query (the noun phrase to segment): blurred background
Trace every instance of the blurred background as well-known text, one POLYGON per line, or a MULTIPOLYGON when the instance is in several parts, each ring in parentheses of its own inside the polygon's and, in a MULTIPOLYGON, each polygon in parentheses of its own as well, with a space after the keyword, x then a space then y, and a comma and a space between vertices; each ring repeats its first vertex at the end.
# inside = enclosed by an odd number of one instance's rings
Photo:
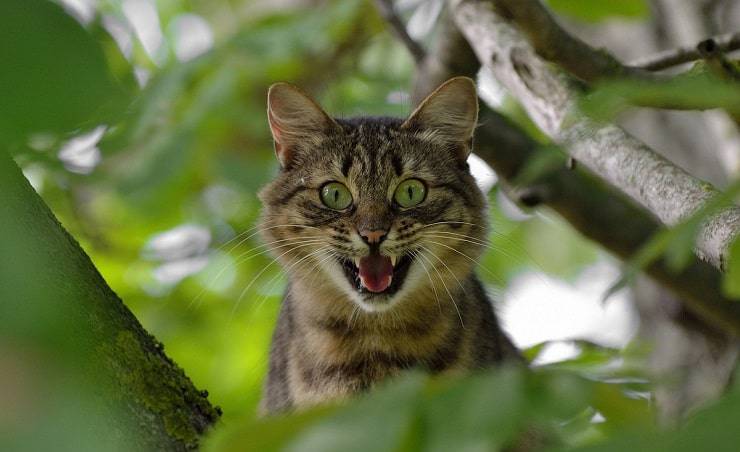
MULTIPOLYGON (((405 116, 412 107, 409 96, 415 69, 412 58, 387 28, 372 2, 361 0, 57 0, 70 23, 40 7, 28 15, 35 36, 7 35, 17 52, 43 52, 49 39, 70 52, 45 56, 69 72, 68 86, 86 94, 71 99, 36 104, 19 93, 3 93, 6 112, 22 108, 54 125, 47 130, 34 130, 5 114, 0 129, 24 174, 70 233, 79 241, 107 282, 199 388, 208 388, 211 402, 222 407, 226 424, 253 417, 265 374, 269 343, 286 279, 252 232, 261 207, 255 192, 278 171, 265 114, 266 90, 275 81, 291 81, 315 96, 329 113, 343 118, 359 114, 405 116), (99 46, 99 60, 75 58, 77 46, 99 46), (71 134, 65 120, 80 119, 71 134)), ((636 296, 656 297, 659 289, 647 281, 603 299, 620 274, 620 263, 576 232, 549 210, 522 211, 499 190, 495 174, 482 161, 472 159, 473 171, 490 199, 491 245, 478 272, 493 294, 505 329, 539 366, 563 362, 598 375, 619 376, 636 385, 628 397, 646 407, 652 399, 645 370, 650 347, 637 338, 640 325, 636 296)), ((689 2, 674 11, 677 2, 637 0, 603 1, 550 0, 550 4, 570 29, 596 45, 607 46, 625 61, 680 44, 692 44, 710 32, 737 28, 738 2, 689 2), (725 3, 725 13, 690 12, 698 4, 725 3)), ((720 114, 638 112, 622 121, 631 131, 688 170, 721 186, 737 176, 740 165, 740 140, 720 114)), ((412 37, 423 43, 431 38, 444 4, 441 0, 402 0, 394 2, 412 37)), ((544 144, 548 144, 515 103, 485 72, 478 78, 482 96, 544 144)), ((26 66, 3 67, 5 80, 44 91, 43 75, 31 73, 26 66)), ((19 20, 12 15, 0 16, 0 30, 4 21, 19 20)), ((602 422, 596 411, 588 419, 602 422)))

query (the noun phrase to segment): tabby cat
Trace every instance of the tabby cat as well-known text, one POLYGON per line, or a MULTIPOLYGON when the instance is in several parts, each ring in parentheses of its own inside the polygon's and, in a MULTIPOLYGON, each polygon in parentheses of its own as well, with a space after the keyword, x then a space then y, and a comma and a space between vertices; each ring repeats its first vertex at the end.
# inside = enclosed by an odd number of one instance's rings
POLYGON ((268 119, 281 169, 276 178, 259 193, 264 206, 260 229, 289 278, 272 344, 268 375, 262 403, 263 413, 275 413, 352 395, 408 368, 421 368, 431 373, 468 371, 519 357, 518 352, 500 328, 490 302, 474 271, 487 235, 485 200, 466 164, 479 109, 473 80, 458 76, 438 87, 407 119, 364 117, 333 120, 312 100, 292 85, 277 83, 268 92, 268 119))

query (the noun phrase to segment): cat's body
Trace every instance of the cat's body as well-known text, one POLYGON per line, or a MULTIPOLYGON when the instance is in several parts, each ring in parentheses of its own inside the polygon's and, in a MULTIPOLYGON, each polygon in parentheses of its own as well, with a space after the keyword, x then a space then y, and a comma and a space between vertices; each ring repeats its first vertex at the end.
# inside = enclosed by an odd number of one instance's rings
POLYGON ((407 121, 391 118, 330 119, 318 106, 292 87, 280 85, 271 89, 268 114, 282 171, 260 194, 265 206, 262 225, 265 236, 288 274, 290 283, 284 298, 271 349, 269 372, 262 405, 263 412, 273 413, 340 398, 365 390, 407 368, 421 368, 433 373, 467 371, 518 358, 518 352, 501 330, 489 300, 475 274, 476 261, 485 246, 486 227, 485 200, 465 164, 477 115, 475 90, 469 79, 454 79, 433 93, 407 121))

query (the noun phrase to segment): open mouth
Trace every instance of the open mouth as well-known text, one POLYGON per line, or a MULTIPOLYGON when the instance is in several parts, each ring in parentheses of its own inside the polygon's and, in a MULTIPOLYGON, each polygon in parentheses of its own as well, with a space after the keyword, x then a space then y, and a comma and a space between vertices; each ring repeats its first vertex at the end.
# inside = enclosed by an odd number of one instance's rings
POLYGON ((407 254, 397 258, 387 256, 374 252, 365 257, 352 260, 345 259, 341 261, 342 267, 350 283, 360 294, 375 295, 392 295, 400 289, 408 271, 412 258, 407 254))

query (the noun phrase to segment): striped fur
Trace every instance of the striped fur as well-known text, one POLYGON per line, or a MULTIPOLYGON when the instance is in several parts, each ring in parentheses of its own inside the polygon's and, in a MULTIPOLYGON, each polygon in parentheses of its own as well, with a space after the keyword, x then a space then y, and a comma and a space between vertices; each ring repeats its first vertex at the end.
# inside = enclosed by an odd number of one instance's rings
POLYGON ((485 198, 478 189, 466 163, 477 113, 477 102, 473 85, 468 79, 454 79, 433 93, 409 119, 381 118, 329 119, 314 102, 290 97, 306 95, 284 84, 277 88, 282 105, 270 105, 271 123, 282 170, 259 194, 263 202, 262 232, 290 278, 273 338, 269 371, 262 404, 263 413, 280 412, 348 396, 368 389, 408 368, 422 368, 432 373, 468 371, 519 357, 518 352, 501 330, 488 297, 475 274, 476 263, 483 250, 487 232, 485 198), (378 247, 383 255, 409 257, 408 271, 394 294, 361 293, 347 278, 340 262, 369 254, 369 247, 358 235, 358 226, 388 229, 388 236, 378 247), (427 198, 416 207, 402 209, 392 201, 395 187, 408 178, 422 179, 427 188, 427 198), (353 205, 340 213, 323 206, 318 190, 329 180, 346 184, 353 196, 353 205), (283 105, 301 105, 301 114, 280 111, 283 105), (281 118, 300 118, 300 123, 271 121, 281 118), (284 136, 301 136, 293 142, 277 142, 284 136), (441 121, 434 121, 442 112, 449 112, 441 121), (282 130, 293 126, 302 130, 282 130))

